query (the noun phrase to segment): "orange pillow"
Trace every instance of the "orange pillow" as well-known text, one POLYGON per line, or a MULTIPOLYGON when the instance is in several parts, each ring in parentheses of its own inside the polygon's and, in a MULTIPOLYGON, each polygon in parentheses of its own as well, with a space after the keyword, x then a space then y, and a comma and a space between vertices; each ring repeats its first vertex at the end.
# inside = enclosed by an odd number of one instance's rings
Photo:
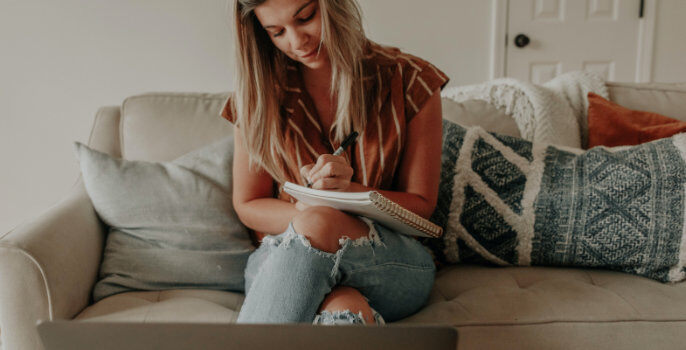
POLYGON ((636 145, 650 141, 671 136, 686 131, 686 122, 649 112, 630 110, 589 91, 588 96, 589 105, 588 116, 588 148, 601 145, 608 146, 636 145))

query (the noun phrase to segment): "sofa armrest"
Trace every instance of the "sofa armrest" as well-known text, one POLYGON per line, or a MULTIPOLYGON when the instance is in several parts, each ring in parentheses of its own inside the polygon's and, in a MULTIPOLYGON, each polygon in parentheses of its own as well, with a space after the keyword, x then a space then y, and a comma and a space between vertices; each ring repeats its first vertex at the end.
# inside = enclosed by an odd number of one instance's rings
POLYGON ((42 345, 36 331, 36 322, 40 319, 71 319, 87 306, 91 301, 91 291, 97 278, 105 237, 103 224, 99 220, 80 178, 66 198, 35 219, 22 225, 0 237, 0 343, 4 349, 41 349, 42 345))
POLYGON ((119 106, 105 106, 98 109, 95 118, 88 141, 89 147, 108 154, 114 157, 121 157, 120 129, 120 124, 121 114, 119 106))

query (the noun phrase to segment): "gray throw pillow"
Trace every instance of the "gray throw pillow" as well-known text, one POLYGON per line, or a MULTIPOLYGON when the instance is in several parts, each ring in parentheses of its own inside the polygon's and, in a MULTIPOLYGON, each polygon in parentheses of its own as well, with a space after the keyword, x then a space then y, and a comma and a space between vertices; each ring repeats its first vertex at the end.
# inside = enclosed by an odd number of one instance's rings
POLYGON ((163 163, 117 159, 76 142, 76 148, 86 189, 100 218, 110 227, 98 281, 93 289, 94 302, 117 293, 134 290, 157 290, 189 288, 244 291, 244 271, 249 254, 254 250, 246 228, 240 222, 232 206, 232 178, 233 138, 229 137, 191 152, 171 162, 163 163))
POLYGON ((682 281, 686 276, 686 226, 685 222, 686 196, 686 133, 636 146, 611 149, 599 147, 584 151, 533 143, 517 138, 489 133, 478 127, 468 129, 444 120, 442 170, 438 205, 431 220, 445 228, 441 239, 428 239, 424 242, 432 248, 438 260, 447 263, 463 262, 526 266, 531 265, 591 267, 610 269, 644 276, 665 282, 682 281))

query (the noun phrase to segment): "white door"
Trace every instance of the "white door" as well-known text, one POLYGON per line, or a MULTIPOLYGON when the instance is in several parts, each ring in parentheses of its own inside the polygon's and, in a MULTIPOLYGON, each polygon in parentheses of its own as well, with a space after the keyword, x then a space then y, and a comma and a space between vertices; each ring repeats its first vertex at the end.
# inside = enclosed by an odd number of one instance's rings
POLYGON ((506 58, 506 76, 536 83, 542 83, 562 73, 577 70, 597 71, 610 81, 633 81, 636 76, 638 53, 640 15, 642 0, 509 0, 508 15, 506 58))

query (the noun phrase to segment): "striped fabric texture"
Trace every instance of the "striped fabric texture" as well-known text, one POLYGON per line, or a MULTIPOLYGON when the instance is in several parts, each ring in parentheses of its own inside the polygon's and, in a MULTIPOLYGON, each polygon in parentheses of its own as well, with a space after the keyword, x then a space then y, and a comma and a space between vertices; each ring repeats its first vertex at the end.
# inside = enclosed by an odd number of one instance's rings
MULTIPOLYGON (((355 144, 346 150, 344 156, 349 160, 354 172, 352 181, 378 189, 391 190, 396 170, 399 164, 405 142, 407 125, 434 93, 447 84, 449 78, 429 62, 391 47, 385 47, 370 41, 367 46, 363 62, 365 91, 368 98, 368 119, 366 129, 361 132, 355 144)), ((340 145, 333 140, 334 130, 323 130, 314 103, 306 89, 296 62, 288 67, 282 113, 285 123, 285 145, 298 168, 287 169, 288 181, 304 185, 304 181, 299 174, 299 167, 315 162, 320 155, 333 153, 340 145)), ((220 115, 233 123, 236 119, 231 112, 230 98, 220 115)), ((282 188, 283 184, 279 184, 279 198, 288 201, 294 201, 282 188)))

